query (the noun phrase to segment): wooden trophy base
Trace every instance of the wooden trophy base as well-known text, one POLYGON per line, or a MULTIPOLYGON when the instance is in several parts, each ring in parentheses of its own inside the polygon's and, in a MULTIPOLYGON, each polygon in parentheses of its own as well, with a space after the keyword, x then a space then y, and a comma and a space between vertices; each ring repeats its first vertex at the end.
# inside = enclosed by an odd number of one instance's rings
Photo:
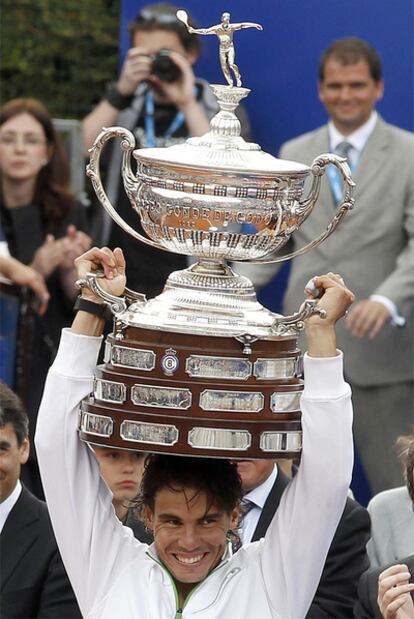
POLYGON ((82 440, 98 445, 134 450, 182 455, 241 459, 262 458, 297 458, 301 450, 300 398, 303 388, 301 358, 296 336, 257 340, 247 347, 232 337, 218 337, 169 332, 133 327, 127 327, 114 335, 109 335, 105 344, 105 364, 97 367, 93 394, 82 402, 79 429, 82 440))

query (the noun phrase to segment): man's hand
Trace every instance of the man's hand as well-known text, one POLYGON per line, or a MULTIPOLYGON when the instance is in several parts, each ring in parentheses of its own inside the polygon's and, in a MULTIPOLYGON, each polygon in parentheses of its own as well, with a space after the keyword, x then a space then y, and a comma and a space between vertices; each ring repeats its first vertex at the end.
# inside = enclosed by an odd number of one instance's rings
POLYGON ((167 82, 160 80, 158 77, 151 75, 148 80, 155 85, 162 92, 169 102, 173 104, 179 109, 184 112, 186 107, 191 103, 195 103, 195 95, 194 91, 195 83, 195 77, 189 60, 180 53, 170 50, 170 59, 176 64, 180 71, 180 76, 175 82, 167 82))
MULTIPOLYGON (((305 324, 308 349, 309 356, 320 357, 336 356, 336 346, 335 325, 338 320, 345 315, 349 307, 355 299, 354 295, 346 286, 341 276, 337 274, 329 273, 325 275, 313 278, 313 283, 322 293, 317 304, 318 308, 325 310, 327 316, 323 318, 315 314, 306 320, 305 324)), ((305 289, 305 293, 310 297, 309 292, 305 289)))
POLYGON ((366 336, 370 339, 374 339, 378 335, 390 318, 390 314, 385 305, 380 302, 373 300, 368 299, 358 302, 349 313, 346 320, 347 327, 354 336, 361 338, 366 336))
MULTIPOLYGON (((103 277, 99 278, 99 285, 107 292, 113 295, 118 296, 122 295, 126 284, 125 267, 126 265, 122 250, 118 247, 112 251, 106 247, 100 249, 95 247, 86 252, 75 260, 75 265, 79 279, 85 278, 87 273, 95 271, 99 269, 103 271, 103 277)), ((82 297, 87 299, 96 303, 103 303, 102 299, 96 296, 86 287, 82 287, 82 297)))
POLYGON ((120 93, 125 96, 131 96, 134 94, 137 87, 143 80, 148 80, 150 73, 152 61, 148 53, 144 48, 138 47, 134 47, 129 49, 119 78, 117 82, 117 88, 120 93))
POLYGON ((20 286, 26 286, 31 288, 36 295, 39 302, 37 310, 39 315, 43 315, 46 311, 50 295, 47 289, 43 276, 34 269, 25 265, 14 258, 10 257, 0 257, 0 272, 14 283, 20 286))
POLYGON ((414 590, 414 583, 409 582, 411 576, 406 565, 395 565, 383 571, 380 575, 378 581, 378 597, 377 601, 382 615, 385 619, 414 619, 414 605, 411 597, 410 592, 414 590))

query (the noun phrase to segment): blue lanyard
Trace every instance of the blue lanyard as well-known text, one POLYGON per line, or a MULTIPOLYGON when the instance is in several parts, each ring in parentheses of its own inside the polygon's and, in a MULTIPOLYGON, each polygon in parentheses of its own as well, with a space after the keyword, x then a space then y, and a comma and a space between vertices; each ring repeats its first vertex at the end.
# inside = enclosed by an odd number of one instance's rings
MULTIPOLYGON (((330 185, 334 200, 336 205, 339 204, 342 198, 343 190, 343 182, 342 177, 338 169, 332 165, 327 165, 327 172, 330 185)), ((354 172, 357 166, 358 160, 352 164, 348 158, 348 164, 352 172, 354 172)))
MULTIPOLYGON (((155 106, 153 92, 147 92, 145 99, 145 128, 147 147, 156 147, 155 124, 154 118, 155 106)), ((185 118, 183 112, 177 112, 177 113, 169 127, 164 134, 164 139, 169 139, 182 125, 185 118)))

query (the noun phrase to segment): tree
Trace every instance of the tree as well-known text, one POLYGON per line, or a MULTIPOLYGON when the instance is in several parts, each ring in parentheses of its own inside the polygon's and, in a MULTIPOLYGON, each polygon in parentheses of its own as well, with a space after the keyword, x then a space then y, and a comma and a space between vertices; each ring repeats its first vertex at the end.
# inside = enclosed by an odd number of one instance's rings
POLYGON ((1 104, 15 97, 35 97, 44 102, 54 117, 69 118, 82 118, 102 96, 106 83, 116 75, 118 68, 118 43, 120 0, 2 0, 2 17, 0 31, 2 46, 1 82, 1 104))

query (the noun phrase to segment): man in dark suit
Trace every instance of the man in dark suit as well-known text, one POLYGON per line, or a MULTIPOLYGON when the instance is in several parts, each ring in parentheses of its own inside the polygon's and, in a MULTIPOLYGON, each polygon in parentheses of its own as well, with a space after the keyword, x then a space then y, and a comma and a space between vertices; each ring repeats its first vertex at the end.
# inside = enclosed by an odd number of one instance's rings
POLYGON ((19 481, 21 465, 27 461, 29 454, 28 419, 20 401, 14 393, 0 382, 0 571, 0 616, 5 619, 81 619, 81 615, 58 550, 47 509, 46 504, 31 494, 19 481))
MULTIPOLYGON (((354 500, 348 498, 341 518, 327 556, 323 572, 314 598, 307 615, 307 619, 343 619, 352 618, 359 577, 369 564, 366 552, 366 546, 370 533, 370 522, 368 512, 354 500)), ((237 461, 237 467, 243 483, 244 499, 247 503, 245 509, 246 513, 242 520, 240 533, 242 544, 255 541, 265 536, 268 527, 279 504, 282 495, 289 482, 289 478, 282 471, 272 460, 237 461), (247 502, 254 502, 253 507, 247 502)))
MULTIPOLYGON (((355 619, 381 619, 384 617, 387 619, 414 619, 414 594, 411 589, 411 595, 412 601, 410 602, 407 597, 405 599, 399 598, 403 605, 395 614, 391 614, 392 611, 388 610, 388 615, 386 610, 387 602, 386 593, 392 590, 392 597, 387 599, 394 601, 394 596, 401 596, 408 593, 406 584, 407 580, 402 578, 399 585, 398 579, 407 571, 397 566, 405 565, 413 576, 414 572, 414 555, 410 555, 397 563, 393 563, 386 567, 375 568, 367 571, 361 577, 358 588, 358 601, 355 607, 354 615, 355 619), (382 585, 380 585, 380 602, 383 610, 382 614, 378 604, 379 584, 379 580, 382 585), (404 588, 404 591, 396 589, 398 585, 404 588)), ((410 586, 414 589, 414 583, 410 586)), ((409 582, 413 583, 412 577, 409 582)))

